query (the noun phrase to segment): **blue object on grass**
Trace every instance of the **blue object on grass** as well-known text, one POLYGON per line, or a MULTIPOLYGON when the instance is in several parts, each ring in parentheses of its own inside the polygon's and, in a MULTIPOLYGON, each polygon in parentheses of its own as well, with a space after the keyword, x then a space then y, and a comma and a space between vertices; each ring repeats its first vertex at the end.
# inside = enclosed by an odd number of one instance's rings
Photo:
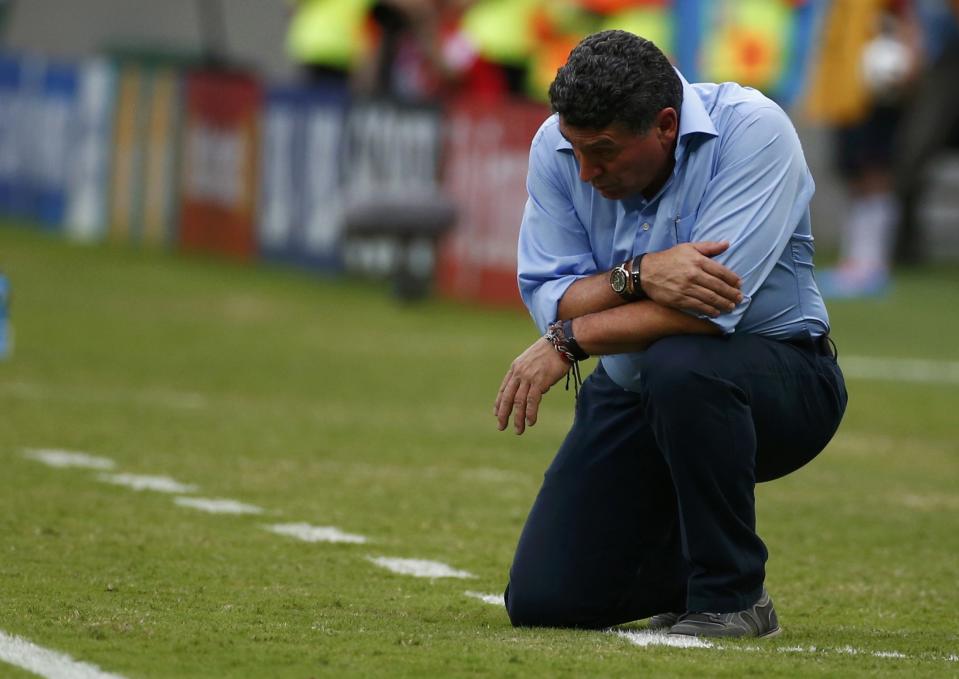
POLYGON ((12 348, 11 337, 9 329, 9 286, 8 279, 0 273, 0 360, 8 357, 12 348))

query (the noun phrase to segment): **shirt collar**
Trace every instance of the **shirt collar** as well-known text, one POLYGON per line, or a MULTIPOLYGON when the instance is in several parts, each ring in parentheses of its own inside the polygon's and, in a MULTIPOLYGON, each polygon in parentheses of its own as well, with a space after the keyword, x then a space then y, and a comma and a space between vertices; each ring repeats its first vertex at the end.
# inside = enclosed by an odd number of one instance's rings
MULTIPOLYGON (((690 134, 704 134, 718 137, 718 133, 696 90, 691 86, 681 73, 677 70, 676 72, 680 79, 683 89, 683 101, 681 108, 679 131, 679 137, 681 141, 690 134)), ((555 147, 555 151, 572 150, 571 143, 561 135, 555 147)), ((679 144, 677 144, 677 157, 679 153, 679 144)))

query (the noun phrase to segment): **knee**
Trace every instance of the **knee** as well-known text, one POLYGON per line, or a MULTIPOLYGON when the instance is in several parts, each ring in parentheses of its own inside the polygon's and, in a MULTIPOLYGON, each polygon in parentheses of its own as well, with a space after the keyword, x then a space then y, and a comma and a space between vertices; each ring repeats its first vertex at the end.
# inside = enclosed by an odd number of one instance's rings
POLYGON ((525 583, 519 584, 512 578, 507 587, 504 595, 506 608, 509 619, 514 627, 561 627, 568 626, 562 623, 563 617, 558 610, 559 601, 541 588, 532 583, 525 583))
POLYGON ((592 620, 593 616, 583 607, 576 604, 576 593, 560 588, 552 588, 536 582, 519 582, 512 578, 505 592, 506 610, 512 625, 518 627, 590 628, 596 626, 592 620))

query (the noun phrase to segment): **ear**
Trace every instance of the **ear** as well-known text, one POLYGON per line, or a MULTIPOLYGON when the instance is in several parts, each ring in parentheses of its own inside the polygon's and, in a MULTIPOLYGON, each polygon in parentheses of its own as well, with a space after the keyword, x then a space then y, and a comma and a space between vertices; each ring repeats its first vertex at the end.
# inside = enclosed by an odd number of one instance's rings
POLYGON ((671 144, 678 137, 678 115, 675 109, 670 106, 661 110, 657 115, 654 124, 659 140, 665 144, 671 144))

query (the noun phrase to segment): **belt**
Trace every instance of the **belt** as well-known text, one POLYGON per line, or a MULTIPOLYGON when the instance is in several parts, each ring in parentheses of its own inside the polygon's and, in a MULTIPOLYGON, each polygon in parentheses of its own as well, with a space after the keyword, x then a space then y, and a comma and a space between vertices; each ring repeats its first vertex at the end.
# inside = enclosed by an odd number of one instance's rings
POLYGON ((811 350, 820 355, 827 356, 834 359, 838 359, 838 350, 834 342, 827 333, 816 337, 800 337, 792 338, 782 341, 809 350, 811 350))

